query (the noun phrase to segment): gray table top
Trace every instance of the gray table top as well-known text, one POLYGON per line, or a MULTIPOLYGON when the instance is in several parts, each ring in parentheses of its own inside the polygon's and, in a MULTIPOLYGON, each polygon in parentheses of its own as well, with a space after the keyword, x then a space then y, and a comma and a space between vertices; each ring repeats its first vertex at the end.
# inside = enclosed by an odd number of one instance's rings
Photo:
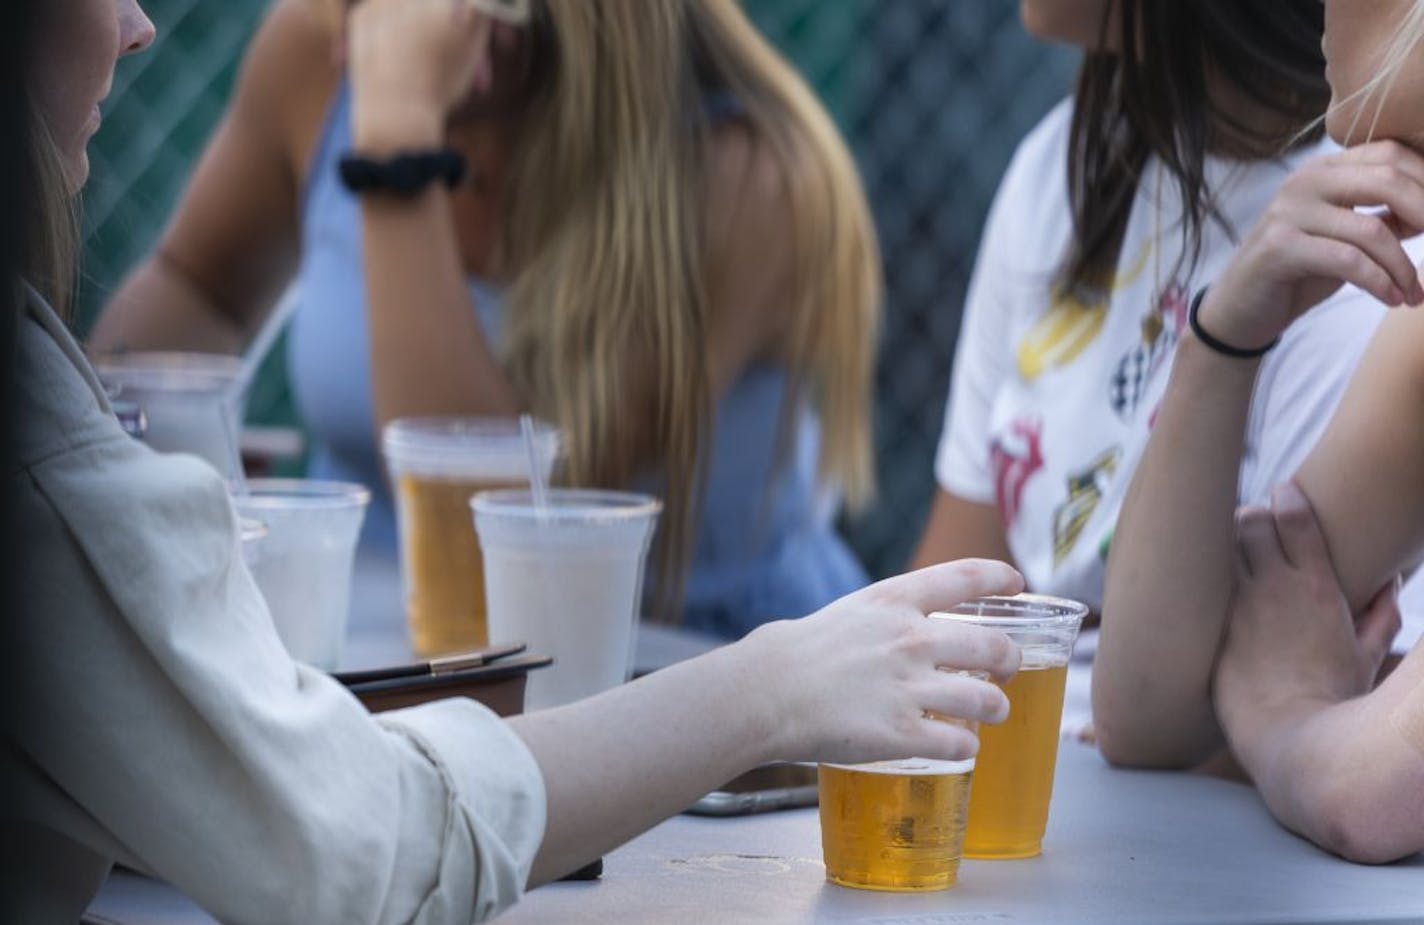
MULTIPOLYGON (((1052 815, 1043 857, 1022 861, 965 861, 956 888, 936 894, 886 894, 845 889, 825 883, 815 809, 731 819, 675 817, 608 856, 600 882, 556 884, 536 890, 500 920, 516 925, 572 922, 649 923, 701 918, 718 923, 866 923, 870 925, 956 925, 981 922, 1106 923, 1273 925, 1277 923, 1424 922, 1424 856, 1386 867, 1363 867, 1338 860, 1278 827, 1249 787, 1191 775, 1116 771, 1107 767, 1092 749, 1065 741, 1060 754, 1052 815)), ((346 664, 349 668, 389 664, 408 658, 396 566, 376 559, 358 562, 346 664)), ((205 925, 214 921, 171 887, 122 871, 111 877, 90 911, 124 925, 205 925)), ((645 625, 640 631, 638 665, 651 669, 700 653, 713 643, 706 638, 645 625)))
POLYGON ((898 894, 857 891, 825 883, 817 812, 805 810, 731 820, 677 817, 607 857, 602 883, 556 884, 536 891, 501 920, 516 925, 563 922, 616 923, 709 919, 720 923, 864 923, 876 925, 955 925, 982 922, 1102 923, 1229 923, 1424 922, 1424 856, 1384 868, 1353 865, 1326 854, 1277 826, 1249 787, 1192 775, 1113 771, 1088 747, 1064 742, 1060 756, 1051 821, 1042 857, 1020 861, 964 861, 957 887, 937 894, 898 894))
MULTIPOLYGON (((537 889, 499 920, 514 925, 546 923, 655 923, 704 920, 729 925, 744 923, 864 923, 868 925, 957 925, 982 922, 1105 923, 1273 925, 1277 923, 1424 922, 1424 856, 1382 868, 1354 865, 1332 857, 1278 827, 1248 787, 1196 776, 1111 770, 1088 747, 1065 743, 1061 752, 1051 821, 1042 857, 1021 861, 964 861, 956 888, 933 894, 872 893, 842 888, 825 883, 815 809, 729 819, 675 817, 607 856, 601 882, 556 884, 537 889)), ((172 889, 130 874, 116 874, 105 887, 92 911, 126 925, 205 925, 212 920, 172 889)))

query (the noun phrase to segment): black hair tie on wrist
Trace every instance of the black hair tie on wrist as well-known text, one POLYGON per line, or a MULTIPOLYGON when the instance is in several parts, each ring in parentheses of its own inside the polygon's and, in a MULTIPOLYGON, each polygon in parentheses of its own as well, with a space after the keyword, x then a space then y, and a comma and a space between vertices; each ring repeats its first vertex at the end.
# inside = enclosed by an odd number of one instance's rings
POLYGON ((1233 358, 1244 359, 1252 359, 1261 357, 1275 347, 1279 341, 1279 336, 1260 348, 1243 349, 1226 343, 1209 334, 1201 325, 1199 319, 1199 310, 1209 287, 1202 287, 1195 295, 1191 301, 1188 313, 1188 323, 1192 332, 1206 347, 1219 354, 1233 358))
POLYGON ((419 193, 432 183, 438 181, 448 188, 452 188, 461 182, 465 174, 466 164, 463 155, 450 148, 427 151, 405 152, 386 159, 379 160, 351 153, 341 156, 338 169, 342 183, 353 193, 376 191, 408 196, 419 193))

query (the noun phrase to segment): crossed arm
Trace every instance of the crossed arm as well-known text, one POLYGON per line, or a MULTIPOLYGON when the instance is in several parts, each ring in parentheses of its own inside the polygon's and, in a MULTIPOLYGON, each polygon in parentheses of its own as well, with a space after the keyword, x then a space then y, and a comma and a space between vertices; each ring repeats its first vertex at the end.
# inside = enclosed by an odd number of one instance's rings
POLYGON ((1292 484, 1277 491, 1272 510, 1246 509, 1238 516, 1237 587, 1213 684, 1215 708, 1235 756, 1250 774, 1272 813, 1287 827, 1331 851, 1354 861, 1380 864, 1424 850, 1424 644, 1418 644, 1376 689, 1370 687, 1400 623, 1392 584, 1379 594, 1356 623, 1336 577, 1319 525, 1304 495, 1292 484))

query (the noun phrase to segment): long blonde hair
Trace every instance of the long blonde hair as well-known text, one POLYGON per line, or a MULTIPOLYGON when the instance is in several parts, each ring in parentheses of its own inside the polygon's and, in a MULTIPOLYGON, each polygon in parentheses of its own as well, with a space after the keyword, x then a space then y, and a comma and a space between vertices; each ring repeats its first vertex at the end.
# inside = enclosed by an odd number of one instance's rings
POLYGON ((67 317, 74 292, 78 269, 79 227, 75 194, 65 172, 59 148, 36 102, 31 98, 28 103, 26 182, 33 184, 33 193, 27 198, 21 266, 21 274, 49 303, 62 316, 67 317))
POLYGON ((704 100, 710 86, 725 90, 736 100, 757 144, 764 145, 781 169, 790 204, 794 265, 790 339, 783 347, 791 382, 782 416, 784 436, 798 404, 809 397, 824 419, 819 476, 852 503, 867 501, 874 489, 869 420, 875 332, 880 302, 879 258, 869 212, 852 159, 815 95, 758 34, 734 0, 547 0, 535 8, 549 42, 513 152, 503 252, 514 273, 506 316, 506 364, 515 383, 537 413, 558 424, 566 437, 565 479, 575 485, 621 486, 650 465, 661 473, 665 507, 656 556, 659 618, 673 619, 691 551, 713 415, 705 350, 709 332, 705 189, 710 128, 704 100))

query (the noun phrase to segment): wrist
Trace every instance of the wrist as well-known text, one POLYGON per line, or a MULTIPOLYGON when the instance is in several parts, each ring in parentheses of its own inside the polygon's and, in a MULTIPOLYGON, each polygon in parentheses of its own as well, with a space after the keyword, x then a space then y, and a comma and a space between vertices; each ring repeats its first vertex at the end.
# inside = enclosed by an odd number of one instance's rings
POLYGON ((1281 332, 1269 330, 1256 319, 1233 317, 1229 310, 1229 294, 1224 297, 1220 287, 1208 287, 1199 291, 1193 300, 1188 314, 1190 331, 1196 341, 1216 353, 1239 359, 1257 359, 1274 347, 1281 332))
POLYGON ((777 684, 788 676, 792 666, 787 663, 786 653, 789 642, 780 640, 784 626, 779 623, 770 623, 758 627, 741 640, 718 651, 732 661, 723 674, 727 688, 745 725, 746 743, 753 751, 747 758, 754 765, 773 761, 801 759, 803 750, 796 736, 805 730, 795 718, 793 703, 777 684))
POLYGON ((445 144, 445 119, 434 108, 416 105, 402 107, 374 105, 355 109, 352 116, 352 140, 353 150, 365 156, 378 157, 395 155, 407 151, 439 148, 445 144))

